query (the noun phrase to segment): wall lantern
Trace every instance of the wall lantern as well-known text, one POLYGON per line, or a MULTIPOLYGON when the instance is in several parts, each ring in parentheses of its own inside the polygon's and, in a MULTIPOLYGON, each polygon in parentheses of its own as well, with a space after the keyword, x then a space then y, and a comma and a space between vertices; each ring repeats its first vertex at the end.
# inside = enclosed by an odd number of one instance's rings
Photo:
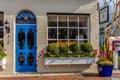
POLYGON ((4 22, 6 32, 9 33, 10 31, 10 25, 8 21, 6 19, 5 24, 4 22))

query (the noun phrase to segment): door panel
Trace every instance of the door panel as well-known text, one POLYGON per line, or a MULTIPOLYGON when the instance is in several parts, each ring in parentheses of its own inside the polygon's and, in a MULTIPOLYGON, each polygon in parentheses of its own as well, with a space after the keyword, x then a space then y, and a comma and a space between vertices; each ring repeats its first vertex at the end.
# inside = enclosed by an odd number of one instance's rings
POLYGON ((36 25, 30 24, 20 24, 16 25, 16 71, 19 72, 29 72, 36 71, 36 25))

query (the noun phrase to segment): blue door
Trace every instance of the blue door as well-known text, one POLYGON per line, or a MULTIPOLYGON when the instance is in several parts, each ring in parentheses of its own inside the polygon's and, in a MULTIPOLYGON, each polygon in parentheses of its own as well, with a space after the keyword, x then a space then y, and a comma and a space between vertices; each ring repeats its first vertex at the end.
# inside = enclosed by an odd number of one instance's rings
POLYGON ((16 18, 16 72, 35 72, 36 70, 36 21, 35 17, 32 13, 27 11, 22 11, 24 12, 19 13, 16 18))

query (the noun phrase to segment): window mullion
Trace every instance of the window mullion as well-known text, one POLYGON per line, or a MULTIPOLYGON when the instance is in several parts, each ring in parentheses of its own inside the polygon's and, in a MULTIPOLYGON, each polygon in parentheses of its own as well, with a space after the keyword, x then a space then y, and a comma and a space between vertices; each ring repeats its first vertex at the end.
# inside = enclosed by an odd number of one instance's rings
MULTIPOLYGON (((59 23, 59 16, 57 16, 57 43, 59 40, 58 36, 59 34, 59 29, 58 31, 59 23)), ((58 43, 57 44, 58 46, 58 43)))
POLYGON ((67 35, 68 43, 69 46, 69 15, 67 18, 67 29, 68 31, 67 33, 68 37, 67 35))
POLYGON ((87 19, 87 34, 88 38, 87 39, 89 43, 90 41, 90 35, 89 37, 90 33, 90 29, 89 22, 89 16, 87 19))
POLYGON ((78 34, 77 39, 79 45, 79 35, 80 37, 79 32, 79 15, 78 18, 78 34))

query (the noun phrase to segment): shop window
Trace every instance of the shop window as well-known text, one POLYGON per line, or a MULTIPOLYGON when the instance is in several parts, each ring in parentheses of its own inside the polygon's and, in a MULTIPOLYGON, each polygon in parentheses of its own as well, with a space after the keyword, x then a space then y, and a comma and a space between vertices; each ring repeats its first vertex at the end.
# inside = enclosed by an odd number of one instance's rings
POLYGON ((48 41, 48 45, 50 43, 56 42, 55 43, 59 41, 59 40, 62 41, 74 41, 79 44, 86 42, 89 42, 89 27, 90 29, 89 24, 89 15, 85 15, 81 14, 83 15, 77 14, 79 15, 73 14, 70 15, 69 13, 68 16, 65 12, 65 16, 63 13, 62 15, 60 14, 55 15, 57 14, 48 14, 48 39, 47 37, 48 41))

